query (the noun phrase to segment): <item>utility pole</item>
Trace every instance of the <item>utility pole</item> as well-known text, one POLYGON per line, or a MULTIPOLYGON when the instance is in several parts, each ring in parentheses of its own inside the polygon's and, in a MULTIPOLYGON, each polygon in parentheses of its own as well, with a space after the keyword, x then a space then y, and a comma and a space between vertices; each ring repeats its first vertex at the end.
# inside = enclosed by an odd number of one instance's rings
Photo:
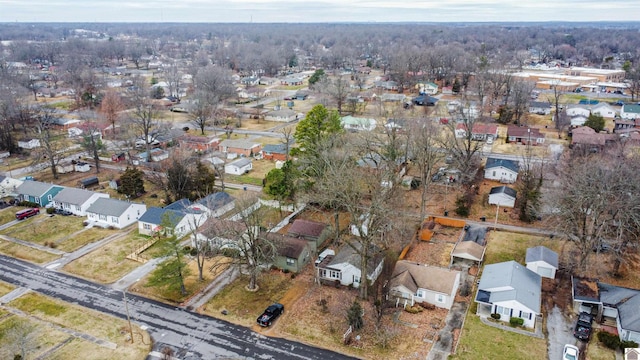
POLYGON ((496 211, 496 216, 495 218, 494 229, 498 228, 497 227, 498 218, 499 210, 499 203, 496 203, 497 208, 496 211))
POLYGON ((127 318, 129 329, 130 333, 131 343, 134 343, 133 332, 132 326, 131 322, 128 308, 128 304, 126 296, 126 292, 127 291, 123 290, 123 299, 124 301, 127 318))

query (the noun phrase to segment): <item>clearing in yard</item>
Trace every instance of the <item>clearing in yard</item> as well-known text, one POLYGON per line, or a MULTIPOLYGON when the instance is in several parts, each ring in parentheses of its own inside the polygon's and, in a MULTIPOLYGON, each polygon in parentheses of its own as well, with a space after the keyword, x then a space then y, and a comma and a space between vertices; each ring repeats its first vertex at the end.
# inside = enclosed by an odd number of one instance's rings
MULTIPOLYGON (((106 358, 119 359, 143 359, 150 350, 150 345, 144 345, 140 340, 140 335, 144 338, 146 343, 150 343, 149 335, 138 327, 134 325, 134 335, 137 341, 132 345, 128 340, 129 333, 126 321, 95 311, 54 299, 35 293, 28 293, 6 304, 9 308, 16 308, 45 322, 52 323, 65 328, 69 328, 116 344, 116 349, 109 349, 103 348, 93 343, 82 341, 76 341, 65 345, 54 353, 56 357, 46 357, 49 358, 68 359, 65 354, 82 354, 84 359, 102 359, 106 358), (67 345, 71 345, 71 350, 65 349, 67 345), (86 354, 91 354, 95 351, 95 355, 84 356, 86 354)), ((68 337, 66 333, 63 338, 58 339, 57 344, 68 337)), ((44 333, 49 333, 51 329, 47 329, 44 333)))
POLYGON ((477 360, 481 359, 492 360, 512 360, 547 359, 547 345, 545 339, 540 339, 507 331, 492 327, 482 323, 477 315, 468 312, 460 337, 460 339, 457 349, 456 354, 451 356, 450 359, 459 360, 477 360))
POLYGON ((42 264, 47 263, 60 258, 60 255, 53 254, 48 252, 37 250, 33 248, 12 242, 0 239, 0 253, 16 258, 31 262, 38 264, 42 264))
POLYGON ((616 353, 614 350, 610 349, 605 346, 598 340, 595 335, 592 340, 587 344, 586 358, 590 360, 616 360, 616 353))
POLYGON ((63 267, 64 271, 89 279, 102 283, 113 283, 142 264, 125 258, 135 249, 150 238, 138 234, 136 230, 127 233, 124 233, 118 238, 84 256, 73 261, 63 267))
POLYGON ((485 256, 485 264, 490 264, 514 260, 519 263, 524 264, 527 248, 538 246, 545 246, 554 251, 560 254, 566 242, 559 239, 551 239, 547 237, 501 231, 491 231, 487 233, 487 246, 485 256))
POLYGON ((419 241, 414 244, 405 256, 405 260, 411 261, 416 263, 444 267, 448 267, 450 263, 451 253, 455 245, 453 243, 443 242, 433 243, 435 242, 419 241))

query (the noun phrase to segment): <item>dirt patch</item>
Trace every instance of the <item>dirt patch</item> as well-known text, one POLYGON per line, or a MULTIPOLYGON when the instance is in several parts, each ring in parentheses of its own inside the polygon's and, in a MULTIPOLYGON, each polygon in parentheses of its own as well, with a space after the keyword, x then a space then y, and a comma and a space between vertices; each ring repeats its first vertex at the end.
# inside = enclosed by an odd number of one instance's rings
POLYGON ((443 267, 448 267, 450 262, 450 256, 452 249, 453 251, 454 244, 446 242, 437 242, 439 243, 420 241, 412 246, 404 259, 421 264, 425 264, 443 267))

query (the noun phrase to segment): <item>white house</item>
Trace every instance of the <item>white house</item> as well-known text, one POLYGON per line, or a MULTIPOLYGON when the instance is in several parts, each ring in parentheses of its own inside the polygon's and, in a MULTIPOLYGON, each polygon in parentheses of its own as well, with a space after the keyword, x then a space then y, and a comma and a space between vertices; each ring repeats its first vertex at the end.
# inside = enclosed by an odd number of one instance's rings
POLYGON ((511 317, 523 318, 523 325, 530 328, 535 328, 536 317, 541 314, 541 289, 542 281, 540 275, 528 269, 515 261, 509 261, 485 266, 478 286, 478 290, 475 300, 478 304, 477 315, 487 317, 491 314, 500 314, 500 320, 509 322, 511 317))
POLYGON ((108 198, 99 198, 87 208, 86 212, 88 220, 95 223, 97 226, 106 227, 114 227, 120 229, 124 228, 136 222, 146 210, 146 205, 108 198))
POLYGON ((390 295, 396 297, 403 306, 409 305, 413 306, 416 303, 428 303, 443 308, 450 309, 453 304, 460 282, 460 272, 453 270, 427 265, 423 265, 403 260, 396 263, 390 282, 390 295))
POLYGON ((437 94, 439 88, 438 85, 432 82, 426 82, 428 83, 423 83, 415 85, 419 88, 419 92, 424 94, 433 95, 437 94))
POLYGON ((208 213, 203 209, 195 209, 191 208, 192 203, 186 199, 181 199, 163 208, 153 207, 149 208, 138 220, 138 225, 139 233, 150 236, 162 231, 168 231, 174 234, 179 238, 196 229, 205 222, 208 213))
POLYGON ((86 212, 90 205, 100 198, 109 198, 109 194, 90 191, 82 189, 72 188, 65 188, 53 197, 54 207, 69 211, 75 215, 81 216, 85 216, 86 212))
POLYGON ((570 122, 571 126, 574 127, 583 126, 586 122, 588 118, 584 116, 580 115, 575 116, 571 117, 570 122))
POLYGON ((265 120, 269 121, 288 122, 296 120, 298 117, 296 112, 292 110, 288 109, 282 109, 278 110, 274 110, 269 112, 265 115, 265 120))
POLYGON ((341 126, 347 130, 358 131, 370 131, 376 128, 376 123, 375 119, 369 118, 360 118, 354 117, 349 115, 341 118, 341 126))
POLYGON ((499 186, 491 188, 489 195, 488 203, 497 205, 505 207, 509 207, 513 208, 515 205, 517 191, 513 189, 506 186, 499 186))
POLYGON ((241 158, 225 165, 225 173, 230 174, 237 175, 241 175, 251 170, 252 168, 252 159, 244 157, 246 158, 241 158))
MULTIPOLYGON (((158 162, 163 160, 168 159, 169 155, 168 151, 157 148, 153 149, 152 148, 149 152, 151 155, 151 161, 158 162)), ((146 162, 148 156, 147 152, 143 152, 137 155, 139 161, 146 162)))
POLYGON ((627 119, 627 120, 640 118, 640 105, 624 104, 621 109, 620 112, 620 117, 623 119, 627 119))
POLYGON ((519 165, 518 161, 503 159, 493 158, 489 157, 486 162, 484 174, 484 178, 487 179, 499 181, 503 183, 514 183, 517 179, 518 174, 519 170, 519 165))
POLYGON ((74 170, 77 172, 89 172, 91 169, 91 167, 89 163, 83 162, 77 162, 74 166, 74 170))
POLYGON ((591 113, 590 109, 587 108, 579 105, 574 105, 572 106, 568 106, 566 110, 566 114, 571 117, 578 116, 588 117, 591 113))
MULTIPOLYGON (((360 256, 355 249, 347 245, 342 248, 336 255, 328 255, 318 264, 316 269, 319 279, 325 283, 333 284, 338 283, 345 286, 351 286, 358 288, 362 281, 362 275, 360 267, 360 256)), ((382 271, 384 260, 383 256, 372 256, 367 263, 367 272, 366 277, 370 285, 374 282, 382 271)), ((361 243, 355 243, 355 247, 361 247, 361 243)), ((377 253, 375 250, 370 253, 377 253)))
POLYGON ((18 142, 18 147, 25 149, 33 149, 38 148, 41 146, 40 141, 39 139, 29 139, 31 140, 19 141, 18 142))
POLYGON ((558 268, 558 254, 546 247, 542 246, 532 247, 527 249, 525 262, 527 268, 543 277, 549 278, 553 279, 558 268))
POLYGON ((17 196, 16 189, 25 181, 23 180, 16 179, 2 175, 0 175, 0 193, 3 197, 6 196, 17 196))
POLYGON ((540 115, 549 115, 551 112, 551 103, 547 102, 542 102, 532 101, 529 105, 529 113, 532 113, 540 115))
POLYGON ((235 208, 235 199, 227 193, 220 191, 208 195, 192 204, 190 207, 195 210, 203 210, 207 212, 210 217, 219 217, 232 210, 235 208))
POLYGON ((603 102, 601 102, 591 108, 593 109, 590 111, 594 114, 601 116, 605 118, 615 118, 616 114, 616 112, 614 108, 608 104, 603 102))

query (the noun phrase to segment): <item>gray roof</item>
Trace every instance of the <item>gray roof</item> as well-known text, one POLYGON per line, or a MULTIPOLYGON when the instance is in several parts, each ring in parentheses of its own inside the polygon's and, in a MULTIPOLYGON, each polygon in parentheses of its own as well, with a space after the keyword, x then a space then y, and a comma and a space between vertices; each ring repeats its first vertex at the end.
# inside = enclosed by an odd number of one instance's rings
POLYGON ((517 161, 512 160, 502 159, 493 158, 489 157, 486 162, 485 169, 488 169, 498 167, 503 167, 512 171, 516 173, 518 173, 519 169, 520 169, 519 162, 517 161))
POLYGON ((500 186, 496 187, 492 187, 490 191, 490 195, 493 194, 497 194, 502 193, 515 199, 517 194, 516 190, 513 189, 506 186, 500 186))
POLYGON ((558 267, 558 254, 555 252, 544 246, 536 246, 538 247, 528 248, 526 252, 526 257, 525 261, 526 263, 539 261, 543 261, 557 269, 558 267))
POLYGON ((211 210, 216 210, 223 207, 228 204, 234 201, 234 198, 226 192, 221 191, 210 194, 203 198, 197 201, 196 203, 204 206, 211 210))
POLYGON ((110 216, 120 217, 133 203, 121 200, 108 198, 99 198, 92 204, 91 204, 87 210, 87 212, 110 216))
POLYGON ((72 204, 76 204, 78 205, 83 204, 93 196, 95 192, 82 189, 72 188, 65 188, 52 198, 54 201, 72 204))
POLYGON ((260 146, 260 143, 253 141, 241 139, 224 139, 219 145, 219 146, 224 147, 230 147, 244 149, 249 150, 257 146, 260 146))
POLYGON ((600 300, 604 305, 613 306, 617 307, 626 302, 633 297, 640 295, 640 290, 632 289, 608 284, 604 283, 598 282, 598 286, 599 290, 600 300))
POLYGON ((637 310, 640 309, 640 294, 632 297, 625 301, 617 307, 618 312, 620 320, 620 325, 622 329, 640 332, 640 311, 637 310))
POLYGON ((226 165, 233 166, 235 166, 239 168, 241 168, 251 163, 252 162, 250 158, 241 158, 239 159, 234 161, 226 165))
MULTIPOLYGON (((333 264, 334 265, 348 263, 359 269, 361 268, 360 260, 361 258, 357 251, 350 245, 345 245, 331 260, 327 265, 327 268, 331 268, 333 264)), ((371 256, 367 263, 367 277, 373 274, 376 268, 382 259, 382 256, 371 256)), ((371 249, 368 254, 375 254, 380 252, 375 249, 375 246, 371 245, 371 249)), ((357 248, 361 248, 362 245, 358 242, 353 245, 357 248)))
POLYGON ((541 102, 533 101, 531 102, 530 103, 530 108, 551 108, 551 103, 547 102, 541 102))
POLYGON ((464 242, 469 241, 474 242, 482 246, 485 246, 485 241, 486 233, 488 229, 484 226, 474 225, 466 225, 464 228, 465 232, 464 236, 462 240, 464 242))
POLYGON ((46 193, 46 192, 53 187, 64 188, 61 186, 30 180, 27 180, 17 187, 16 192, 19 194, 24 194, 39 197, 46 193))
POLYGON ((540 313, 541 301, 541 290, 542 278, 536 273, 528 269, 524 266, 514 261, 509 261, 485 266, 478 287, 478 293, 477 300, 490 303, 509 301, 517 301, 538 314, 540 313), (505 290, 499 291, 489 291, 495 288, 505 288, 505 290))
POLYGON ((152 224, 159 225, 163 223, 163 221, 167 221, 170 226, 174 226, 178 224, 186 215, 184 212, 177 210, 165 208, 151 207, 139 218, 140 222, 152 224))
POLYGON ((445 294, 451 294, 456 284, 456 279, 460 272, 450 269, 418 264, 403 260, 401 260, 396 263, 390 282, 392 287, 403 286, 415 293, 419 288, 445 294))

